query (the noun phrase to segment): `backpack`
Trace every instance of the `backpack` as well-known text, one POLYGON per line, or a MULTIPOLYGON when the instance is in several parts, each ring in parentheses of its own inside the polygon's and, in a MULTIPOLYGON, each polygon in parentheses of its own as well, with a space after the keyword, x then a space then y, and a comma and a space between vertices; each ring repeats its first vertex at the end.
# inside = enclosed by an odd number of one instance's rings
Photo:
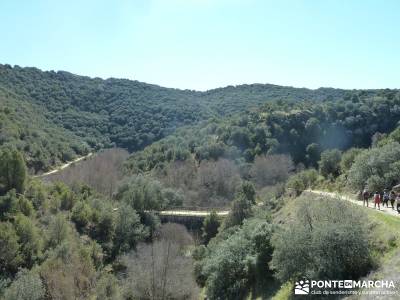
POLYGON ((389 194, 387 193, 385 193, 383 197, 384 202, 385 201, 388 201, 389 199, 389 194))

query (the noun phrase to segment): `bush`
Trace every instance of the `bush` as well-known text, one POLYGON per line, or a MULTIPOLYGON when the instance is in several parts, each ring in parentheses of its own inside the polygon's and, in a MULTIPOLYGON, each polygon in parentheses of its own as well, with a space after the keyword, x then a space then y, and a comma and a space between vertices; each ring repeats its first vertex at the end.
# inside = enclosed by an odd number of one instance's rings
POLYGON ((300 172, 290 177, 287 183, 287 187, 293 190, 294 190, 297 195, 308 188, 313 187, 318 178, 318 172, 314 169, 309 169, 300 172))
POLYGON ((273 254, 272 265, 276 272, 276 276, 283 282, 304 277, 323 280, 332 278, 341 279, 355 279, 366 274, 372 265, 371 248, 369 242, 365 215, 356 208, 344 202, 320 198, 313 200, 302 198, 297 203, 296 218, 274 235, 273 242, 275 249, 273 254))
POLYGON ((249 221, 245 221, 241 229, 230 235, 225 238, 219 237, 211 241, 207 251, 197 255, 202 259, 196 264, 196 277, 204 282, 205 281, 207 297, 210 299, 242 299, 249 289, 257 280, 262 281, 272 275, 268 267, 272 252, 270 241, 272 233, 272 226, 266 222, 254 219, 249 221))

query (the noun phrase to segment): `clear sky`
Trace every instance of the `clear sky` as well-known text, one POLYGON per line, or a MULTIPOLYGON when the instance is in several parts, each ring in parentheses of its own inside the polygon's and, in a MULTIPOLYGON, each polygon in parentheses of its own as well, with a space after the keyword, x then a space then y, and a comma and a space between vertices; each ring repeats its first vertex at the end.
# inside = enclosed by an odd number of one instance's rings
POLYGON ((0 0, 0 63, 16 64, 22 66, 33 66, 46 70, 65 70, 77 74, 103 78, 112 77, 134 79, 169 87, 203 90, 229 85, 248 83, 267 83, 314 88, 322 86, 345 88, 400 88, 400 1, 394 0, 291 0, 124 0, 70 0, 66 1, 50 0, 0 0))

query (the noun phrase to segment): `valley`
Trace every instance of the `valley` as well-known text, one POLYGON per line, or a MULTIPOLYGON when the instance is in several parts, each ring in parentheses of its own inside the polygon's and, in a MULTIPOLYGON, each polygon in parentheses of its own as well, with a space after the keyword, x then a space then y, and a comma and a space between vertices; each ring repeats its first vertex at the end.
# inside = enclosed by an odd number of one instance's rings
POLYGON ((367 187, 371 192, 389 190, 399 183, 400 141, 400 92, 396 90, 372 90, 302 89, 269 85, 245 85, 200 92, 164 88, 131 80, 90 78, 63 72, 43 72, 37 69, 0 65, 0 237, 3 242, 0 246, 0 294, 9 300, 20 292, 39 295, 36 299, 100 299, 258 299, 291 299, 294 281, 305 276, 316 278, 359 279, 392 272, 388 262, 397 258, 400 239, 398 232, 398 212, 385 208, 380 211, 359 207, 363 203, 352 197, 367 187))
POLYGON ((400 41, 397 37, 400 26, 400 1, 381 1, 251 0, 47 1, 3 0, 0 6, 0 300, 363 300, 400 299, 400 89, 398 80, 400 41))

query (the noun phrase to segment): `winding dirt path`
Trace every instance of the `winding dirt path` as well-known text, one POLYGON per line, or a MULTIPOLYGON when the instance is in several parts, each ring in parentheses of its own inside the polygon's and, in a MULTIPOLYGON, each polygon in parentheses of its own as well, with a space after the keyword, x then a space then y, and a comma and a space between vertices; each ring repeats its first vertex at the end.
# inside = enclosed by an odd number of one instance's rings
MULTIPOLYGON (((340 193, 329 192, 318 190, 307 190, 303 191, 306 193, 310 193, 323 196, 327 196, 333 198, 348 201, 356 205, 363 206, 363 201, 358 200, 346 195, 338 194, 340 193)), ((389 201, 389 208, 385 207, 382 206, 382 202, 381 205, 380 210, 374 208, 374 207, 373 198, 369 199, 369 204, 368 209, 372 209, 382 213, 386 213, 397 217, 400 217, 400 215, 397 211, 392 209, 389 201)), ((366 206, 363 207, 367 208, 366 206)))
POLYGON ((72 165, 73 164, 85 159, 88 158, 94 154, 92 152, 84 156, 77 158, 76 159, 66 163, 52 170, 42 174, 31 176, 34 178, 46 177, 46 176, 54 174, 72 165))

